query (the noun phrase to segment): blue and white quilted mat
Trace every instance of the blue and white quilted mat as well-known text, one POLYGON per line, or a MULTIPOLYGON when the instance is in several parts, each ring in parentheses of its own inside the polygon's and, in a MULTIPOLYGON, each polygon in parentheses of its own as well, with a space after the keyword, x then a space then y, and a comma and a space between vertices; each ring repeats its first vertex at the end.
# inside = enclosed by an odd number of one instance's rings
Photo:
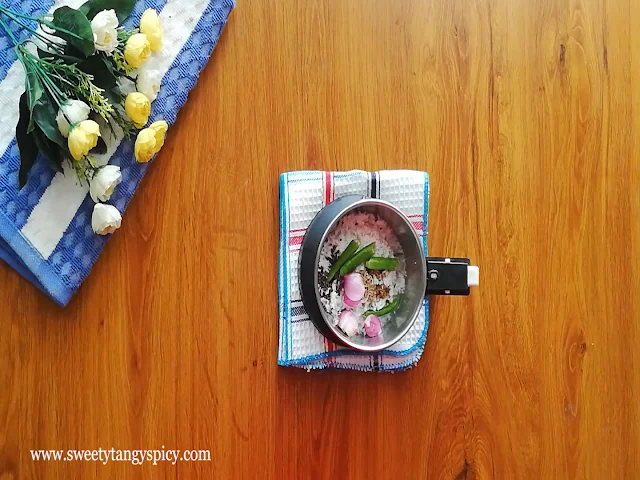
MULTIPOLYGON (((90 271, 109 238, 93 234, 91 223, 93 204, 86 185, 77 185, 74 173, 55 174, 39 161, 32 170, 27 184, 22 190, 18 190, 19 153, 15 138, 15 130, 18 120, 18 100, 24 89, 24 73, 22 65, 16 60, 12 42, 0 31, 0 257, 60 305, 66 305, 90 271)), ((134 11, 124 24, 128 27, 137 27, 142 12, 149 7, 159 11, 164 33, 163 51, 151 58, 152 67, 165 72, 158 98, 153 102, 150 121, 163 119, 170 125, 175 122, 178 111, 185 103, 189 92, 212 52, 234 5, 234 0, 139 0, 134 11)), ((109 202, 123 213, 150 164, 139 164, 135 161, 132 141, 107 140, 108 150, 102 161, 121 166, 123 180, 109 202)), ((85 0, 9 0, 8 6, 33 16, 41 15, 63 5, 79 7, 85 0)), ((26 35, 13 24, 21 39, 26 35)))

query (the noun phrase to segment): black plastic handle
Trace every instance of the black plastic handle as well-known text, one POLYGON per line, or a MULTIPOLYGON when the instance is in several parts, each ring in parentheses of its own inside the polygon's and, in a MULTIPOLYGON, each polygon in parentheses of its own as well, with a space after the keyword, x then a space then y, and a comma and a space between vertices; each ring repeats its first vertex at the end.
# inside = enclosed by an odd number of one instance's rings
POLYGON ((426 257, 427 269, 427 284, 426 295, 469 295, 470 289, 468 282, 468 268, 470 265, 470 260, 466 258, 426 257))

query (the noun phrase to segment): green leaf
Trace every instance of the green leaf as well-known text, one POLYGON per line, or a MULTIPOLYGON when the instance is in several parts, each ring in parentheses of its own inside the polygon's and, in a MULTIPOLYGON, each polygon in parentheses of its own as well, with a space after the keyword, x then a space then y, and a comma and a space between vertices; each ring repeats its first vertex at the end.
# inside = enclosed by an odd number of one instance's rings
POLYGON ((64 48, 64 55, 67 57, 73 58, 76 60, 72 63, 79 63, 84 57, 83 53, 77 48, 71 45, 67 44, 64 48))
POLYGON ((118 105, 122 103, 124 97, 117 83, 109 89, 107 89, 103 92, 104 97, 113 105, 118 105))
POLYGON ((38 149, 31 134, 27 133, 27 129, 30 119, 30 114, 26 92, 21 95, 19 103, 19 110, 20 114, 18 123, 16 129, 16 137, 20 155, 19 184, 19 188, 22 189, 27 181, 29 173, 34 163, 38 153, 38 149))
POLYGON ((34 65, 30 63, 26 63, 24 66, 26 75, 25 78, 25 84, 26 100, 29 111, 27 129, 27 133, 29 133, 33 130, 34 126, 33 109, 44 93, 44 89, 41 81, 37 74, 34 65))
POLYGON ((113 69, 109 61, 101 55, 94 55, 82 61, 78 66, 83 71, 93 76, 93 83, 100 88, 104 90, 111 89, 116 83, 116 77, 114 74, 113 69))
POLYGON ((70 65, 78 63, 82 60, 82 54, 76 49, 74 49, 67 44, 65 47, 65 53, 61 54, 56 52, 52 52, 40 49, 40 48, 37 49, 38 57, 41 59, 45 59, 62 60, 66 64, 70 65))
POLYGON ((37 102, 39 101, 44 91, 42 83, 36 72, 34 65, 28 62, 25 66, 26 75, 25 80, 25 90, 27 94, 27 103, 30 111, 32 111, 37 102))
POLYGON ((96 146, 90 152, 90 153, 97 154, 102 154, 106 153, 107 149, 107 146, 105 142, 102 137, 98 137, 98 142, 96 146))
POLYGON ((35 142, 41 154, 45 157, 50 168, 55 171, 59 172, 63 172, 62 164, 63 160, 66 156, 58 145, 48 139, 40 129, 41 128, 36 128, 32 134, 35 142))
POLYGON ((54 34, 66 40, 68 44, 78 49, 86 57, 92 55, 95 51, 93 34, 90 23, 84 13, 66 6, 54 10, 52 23, 55 27, 73 33, 71 34, 57 29, 54 34))
POLYGON ((44 95, 36 105, 33 113, 35 121, 47 138, 64 149, 67 148, 67 144, 66 140, 59 131, 56 120, 57 110, 53 103, 48 95, 44 95))
POLYGON ((90 20, 94 18, 96 14, 105 9, 114 9, 120 23, 122 24, 132 11, 135 5, 135 0, 87 0, 79 9, 90 20))

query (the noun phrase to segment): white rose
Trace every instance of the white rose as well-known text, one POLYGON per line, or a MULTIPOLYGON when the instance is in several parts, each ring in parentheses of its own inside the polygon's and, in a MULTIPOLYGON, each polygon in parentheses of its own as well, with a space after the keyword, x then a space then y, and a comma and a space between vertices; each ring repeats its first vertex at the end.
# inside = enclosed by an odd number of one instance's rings
POLYGON ((120 167, 112 165, 106 165, 98 170, 90 181, 90 195, 94 202, 104 202, 109 200, 117 185, 121 183, 122 177, 120 167))
POLYGON ((94 207, 92 218, 92 227, 94 232, 101 235, 111 234, 120 227, 122 218, 120 213, 114 206, 98 203, 94 207))
POLYGON ((92 19, 91 24, 94 40, 96 50, 112 53, 118 45, 118 34, 117 30, 118 24, 118 19, 114 10, 110 9, 111 10, 102 10, 92 19))
POLYGON ((56 120, 59 130, 64 137, 68 137, 70 125, 69 123, 74 124, 87 120, 90 112, 90 107, 82 101, 78 100, 66 100, 63 104, 57 114, 56 120))
POLYGON ((152 102, 155 100, 160 89, 162 78, 160 71, 153 69, 146 69, 144 68, 140 70, 136 80, 136 87, 138 91, 143 94, 152 102))

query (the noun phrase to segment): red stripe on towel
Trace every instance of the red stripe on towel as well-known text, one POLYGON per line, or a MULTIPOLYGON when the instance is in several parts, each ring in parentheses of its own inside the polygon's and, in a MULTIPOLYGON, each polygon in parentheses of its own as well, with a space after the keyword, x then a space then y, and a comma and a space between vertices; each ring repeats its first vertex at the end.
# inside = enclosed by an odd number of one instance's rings
MULTIPOLYGON (((325 205, 329 204, 333 200, 334 196, 333 187, 333 176, 331 172, 327 171, 324 178, 325 201, 325 205)), ((336 350, 335 344, 325 338, 326 352, 332 352, 336 350)), ((331 367, 334 362, 333 357, 329 357, 328 362, 331 367)))
POLYGON ((326 205, 330 203, 331 201, 331 193, 332 187, 331 176, 331 172, 326 171, 325 174, 324 182, 325 200, 324 204, 326 205))
POLYGON ((295 236, 291 236, 289 239, 289 246, 301 245, 303 241, 304 235, 297 235, 295 236))

